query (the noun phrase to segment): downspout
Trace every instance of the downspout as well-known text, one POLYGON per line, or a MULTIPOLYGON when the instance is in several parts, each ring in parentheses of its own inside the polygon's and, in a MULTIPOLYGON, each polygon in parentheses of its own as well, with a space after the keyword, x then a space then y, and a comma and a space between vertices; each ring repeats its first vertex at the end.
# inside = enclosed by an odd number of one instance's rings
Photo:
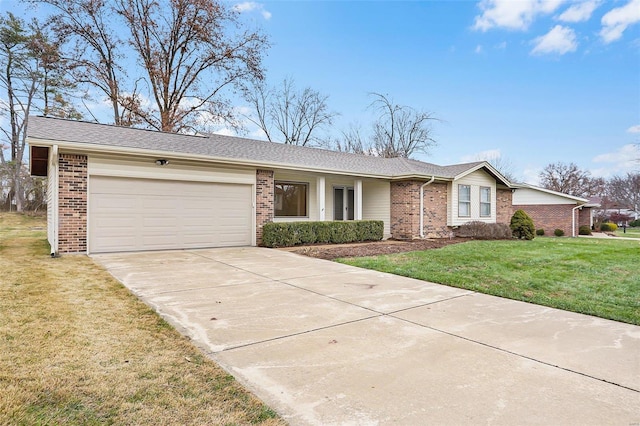
POLYGON ((59 152, 58 145, 53 145, 52 150, 52 169, 49 178, 53 180, 51 187, 53 191, 51 199, 53 206, 48 208, 52 208, 52 226, 53 228, 51 246, 51 257, 54 257, 58 252, 59 220, 59 181, 58 158, 59 152))
POLYGON ((582 209, 582 205, 578 206, 574 207, 576 208, 572 208, 572 237, 576 237, 575 226, 575 213, 577 209, 582 209))
POLYGON ((420 238, 425 238, 424 229, 424 188, 434 182, 436 176, 432 176, 431 179, 420 186, 420 213, 419 218, 420 234, 420 238))

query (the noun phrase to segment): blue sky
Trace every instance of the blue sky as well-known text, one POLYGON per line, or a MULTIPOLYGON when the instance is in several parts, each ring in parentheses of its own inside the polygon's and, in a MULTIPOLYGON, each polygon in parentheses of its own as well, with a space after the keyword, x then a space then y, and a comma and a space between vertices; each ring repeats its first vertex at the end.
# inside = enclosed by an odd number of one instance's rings
POLYGON ((512 165, 514 174, 521 180, 536 183, 538 174, 545 165, 559 161, 576 163, 596 176, 611 176, 640 168, 640 163, 627 161, 640 155, 632 144, 640 142, 640 0, 594 1, 485 0, 479 1, 274 1, 243 3, 241 9, 270 35, 273 44, 266 62, 269 82, 276 83, 287 77, 293 77, 299 87, 309 86, 329 96, 329 106, 342 115, 335 122, 336 129, 345 128, 351 123, 359 123, 366 128, 372 120, 370 92, 388 93, 397 103, 432 112, 443 121, 433 126, 438 145, 419 159, 439 164, 449 164, 474 160, 483 156, 501 157, 512 165))
MULTIPOLYGON (((510 164, 513 174, 520 180, 535 184, 543 166, 555 162, 574 162, 594 175, 607 177, 639 170, 640 151, 634 144, 640 143, 640 0, 546 0, 418 1, 286 1, 240 2, 224 0, 242 12, 243 20, 268 34, 272 44, 265 61, 268 83, 277 84, 285 78, 293 78, 299 88, 310 87, 328 96, 329 107, 340 114, 331 130, 336 135, 351 124, 359 124, 366 130, 373 120, 370 92, 385 93, 397 103, 431 112, 442 121, 434 125, 434 136, 439 143, 426 155, 418 154, 417 159, 444 165, 497 157, 510 164)), ((17 0, 0 0, 0 11, 25 9, 17 0)), ((249 128, 249 136, 260 137, 255 128, 249 128)), ((237 99, 238 108, 247 105, 242 99, 237 99)))

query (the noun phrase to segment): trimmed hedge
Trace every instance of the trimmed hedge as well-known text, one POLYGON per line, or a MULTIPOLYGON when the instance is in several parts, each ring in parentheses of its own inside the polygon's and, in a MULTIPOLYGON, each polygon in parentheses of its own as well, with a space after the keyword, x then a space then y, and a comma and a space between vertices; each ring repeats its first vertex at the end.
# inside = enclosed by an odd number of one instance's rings
POLYGON ((556 237, 560 237, 564 236, 565 233, 564 230, 560 229, 556 229, 554 230, 554 234, 556 237))
POLYGON ((363 220, 361 221, 287 222, 274 222, 265 224, 263 228, 262 245, 268 247, 288 247, 302 244, 325 243, 345 243, 380 240, 383 238, 384 225, 383 221, 363 220))
POLYGON ((541 228, 536 230, 536 235, 539 236, 544 236, 545 234, 545 233, 544 229, 541 228))
POLYGON ((638 219, 631 221, 629 224, 630 227, 640 227, 640 219, 638 219))
POLYGON ((602 223, 600 227, 601 232, 615 232, 617 229, 618 228, 616 224, 615 223, 605 222, 606 223, 602 223))

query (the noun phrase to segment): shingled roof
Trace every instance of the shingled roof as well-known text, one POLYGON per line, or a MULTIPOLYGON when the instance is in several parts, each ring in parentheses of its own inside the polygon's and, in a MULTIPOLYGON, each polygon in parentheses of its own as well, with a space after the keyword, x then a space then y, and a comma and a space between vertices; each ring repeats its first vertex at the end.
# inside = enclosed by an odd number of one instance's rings
POLYGON ((31 116, 28 122, 28 140, 33 145, 51 145, 56 144, 71 147, 75 146, 94 151, 130 151, 140 153, 148 152, 153 155, 176 156, 225 161, 241 164, 258 165, 295 169, 323 171, 357 175, 396 178, 416 176, 452 179, 483 166, 491 167, 485 162, 477 162, 445 166, 441 166, 420 161, 401 158, 385 158, 333 151, 317 148, 303 147, 244 138, 213 134, 206 136, 198 136, 179 134, 54 118, 31 116))

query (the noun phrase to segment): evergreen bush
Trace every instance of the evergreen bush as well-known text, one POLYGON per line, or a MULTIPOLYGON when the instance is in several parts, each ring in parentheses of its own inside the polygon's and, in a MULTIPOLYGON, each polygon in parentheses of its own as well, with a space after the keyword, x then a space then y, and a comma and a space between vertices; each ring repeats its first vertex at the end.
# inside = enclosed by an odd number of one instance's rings
POLYGON ((579 227, 579 235, 592 235, 590 227, 586 225, 583 225, 579 227))
POLYGON ((544 229, 541 228, 536 230, 536 235, 539 236, 544 236, 545 234, 545 233, 544 229))
POLYGON ((556 229, 554 230, 554 234, 556 237, 560 237, 564 236, 565 233, 564 230, 560 229, 556 229))
POLYGON ((520 239, 532 240, 534 238, 535 228, 534 224, 531 218, 527 213, 522 210, 517 210, 511 218, 510 227, 512 231, 512 235, 517 238, 520 239))

